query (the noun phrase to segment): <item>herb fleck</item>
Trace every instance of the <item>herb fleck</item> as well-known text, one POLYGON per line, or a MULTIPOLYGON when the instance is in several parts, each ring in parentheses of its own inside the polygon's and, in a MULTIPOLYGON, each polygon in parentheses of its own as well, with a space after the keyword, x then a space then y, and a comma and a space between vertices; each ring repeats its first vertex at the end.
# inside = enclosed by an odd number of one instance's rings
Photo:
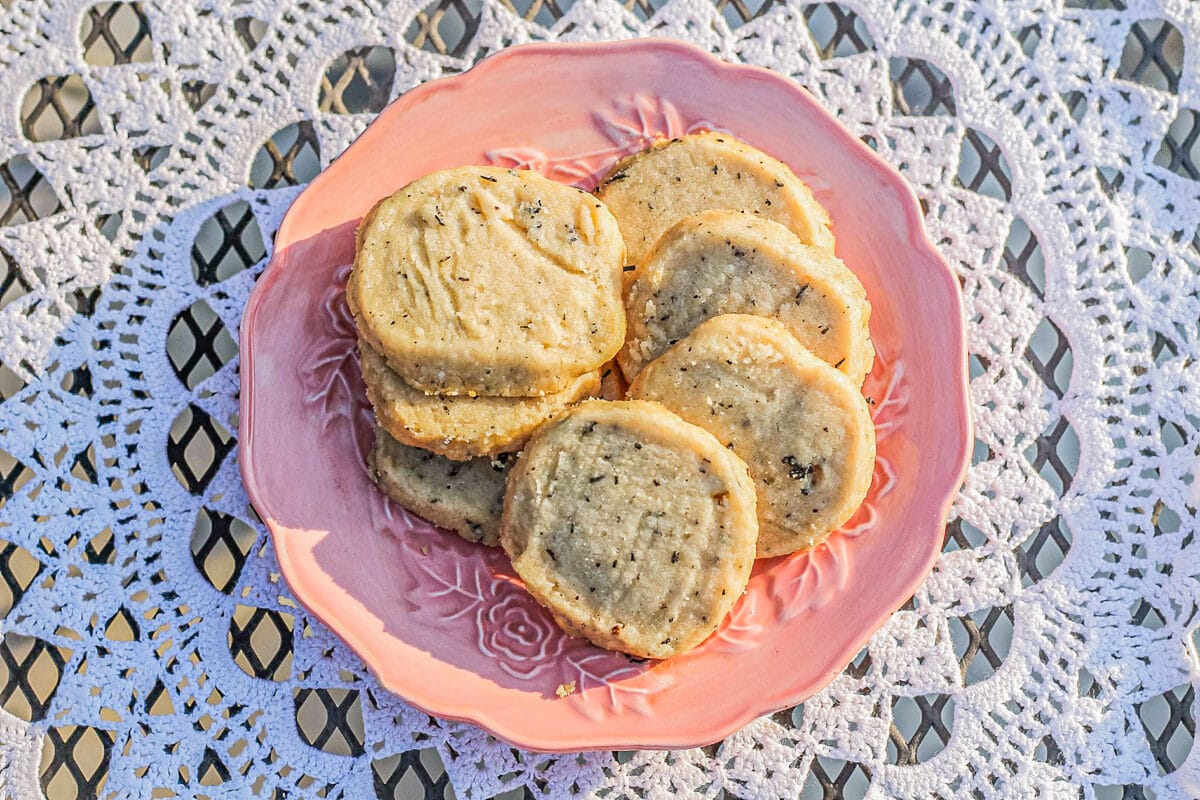
POLYGON ((795 480, 807 479, 811 476, 813 469, 812 465, 808 465, 800 464, 794 455, 789 455, 780 460, 789 467, 789 477, 795 480))

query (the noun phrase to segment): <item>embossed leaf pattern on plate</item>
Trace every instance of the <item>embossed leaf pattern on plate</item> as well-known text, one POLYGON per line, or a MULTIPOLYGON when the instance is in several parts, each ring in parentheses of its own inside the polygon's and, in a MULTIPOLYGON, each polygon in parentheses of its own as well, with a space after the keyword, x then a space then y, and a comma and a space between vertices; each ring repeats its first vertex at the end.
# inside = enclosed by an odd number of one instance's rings
POLYGON ((714 637, 705 645, 719 652, 734 654, 747 651, 756 646, 758 638, 764 628, 758 593, 745 593, 723 621, 714 637))
POLYGON ((696 120, 688 124, 670 101, 638 93, 623 100, 614 101, 611 110, 594 112, 592 121, 610 142, 610 146, 580 154, 551 154, 531 146, 503 147, 487 151, 488 162, 498 166, 535 171, 551 179, 591 190, 620 158, 644 149, 660 140, 674 138, 698 131, 723 130, 706 120, 696 120))
POLYGON ((674 676, 652 668, 655 662, 636 662, 626 656, 594 647, 575 639, 563 662, 564 682, 574 681, 578 690, 569 696, 573 707, 589 719, 597 720, 607 715, 614 715, 629 710, 644 716, 651 715, 650 700, 654 693, 674 683, 674 676))
MULTIPOLYGON (((369 453, 373 447, 375 432, 374 415, 365 392, 357 350, 357 330, 346 299, 346 283, 352 266, 347 263, 332 272, 329 285, 322 294, 318 315, 323 335, 305 350, 298 378, 305 391, 305 402, 321 411, 321 432, 335 436, 348 435, 354 446, 358 462, 367 470, 369 453)), ((381 492, 372 492, 368 512, 377 528, 395 533, 412 531, 414 520, 407 510, 394 503, 381 492)))
POLYGON ((336 269, 321 299, 319 315, 324 334, 305 350, 299 376, 300 382, 305 390, 305 401, 322 411, 322 433, 328 432, 336 425, 348 423, 354 434, 353 440, 361 461, 365 464, 373 439, 372 413, 363 386, 356 348, 357 336, 355 324, 346 301, 345 285, 352 266, 348 264, 336 269), (364 426, 369 434, 365 437, 361 434, 364 426))

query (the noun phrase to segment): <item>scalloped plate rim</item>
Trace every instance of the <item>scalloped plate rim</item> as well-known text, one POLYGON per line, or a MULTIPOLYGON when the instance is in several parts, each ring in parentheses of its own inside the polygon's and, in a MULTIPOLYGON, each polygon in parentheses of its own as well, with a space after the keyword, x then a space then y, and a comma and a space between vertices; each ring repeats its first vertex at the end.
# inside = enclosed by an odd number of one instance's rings
POLYGON ((914 190, 894 168, 847 130, 797 82, 764 67, 727 62, 690 43, 664 37, 601 42, 536 42, 512 46, 489 56, 463 73, 431 80, 412 88, 390 103, 342 154, 338 156, 296 197, 277 230, 272 258, 249 296, 239 330, 241 343, 239 467, 249 501, 259 513, 272 538, 283 577, 298 601, 353 650, 382 685, 418 710, 435 717, 477 725, 510 745, 539 752, 558 753, 614 749, 678 749, 707 745, 731 735, 755 719, 798 704, 828 685, 928 576, 940 552, 949 510, 970 466, 973 431, 969 400, 968 354, 960 284, 927 233, 914 190), (292 218, 302 196, 320 186, 333 165, 380 126, 381 120, 417 104, 424 96, 482 77, 498 63, 532 54, 570 51, 600 53, 645 48, 672 51, 681 57, 701 61, 712 70, 739 73, 772 83, 819 119, 842 144, 873 167, 903 202, 905 228, 931 261, 942 267, 937 273, 958 313, 951 317, 959 323, 944 332, 960 361, 951 421, 958 428, 960 447, 944 480, 939 512, 930 522, 935 534, 921 540, 939 543, 920 556, 920 567, 898 600, 839 652, 837 667, 785 688, 764 691, 762 704, 725 715, 702 729, 690 728, 685 735, 677 735, 667 725, 662 732, 642 742, 616 741, 599 736, 532 735, 526 730, 518 730, 468 701, 455 706, 430 703, 411 683, 399 688, 378 672, 371 663, 379 656, 371 642, 329 622, 337 617, 321 600, 321 590, 307 586, 293 565, 288 548, 280 546, 269 503, 249 465, 252 461, 254 411, 250 389, 254 368, 254 324, 270 288, 286 270, 286 249, 277 245, 289 239, 292 218))

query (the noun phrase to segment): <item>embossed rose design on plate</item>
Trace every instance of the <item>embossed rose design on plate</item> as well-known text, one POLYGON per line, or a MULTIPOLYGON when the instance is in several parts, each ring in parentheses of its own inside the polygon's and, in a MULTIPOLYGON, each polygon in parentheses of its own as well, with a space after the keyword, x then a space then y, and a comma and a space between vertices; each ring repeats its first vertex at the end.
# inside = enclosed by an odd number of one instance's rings
POLYGON ((243 329, 242 466, 248 492, 273 535, 284 575, 300 601, 356 650, 386 686, 430 713, 476 722, 507 741, 540 750, 692 746, 717 740, 762 713, 794 704, 828 682, 893 610, 906 601, 940 550, 946 507, 964 472, 970 438, 965 396, 965 354, 957 283, 926 238, 914 197, 900 179, 793 84, 764 70, 724 64, 689 46, 661 40, 597 45, 534 45, 509 49, 460 77, 426 84, 401 97, 297 199, 278 232, 276 254, 248 306, 243 329), (758 563, 744 595, 713 637, 691 653, 663 662, 641 662, 567 636, 521 586, 504 554, 448 535, 394 504, 371 484, 364 465, 374 432, 357 365, 354 328, 343 296, 356 222, 377 199, 433 169, 475 163, 534 169, 560 182, 589 188, 621 157, 664 138, 702 129, 726 130, 791 165, 831 213, 839 255, 861 277, 873 305, 872 334, 879 357, 863 391, 872 401, 879 455, 868 499, 848 525, 810 552, 758 563), (770 682, 746 682, 745 674, 774 675, 770 682), (462 108, 485 108, 488 116, 462 114, 462 108))
POLYGON ((563 639, 553 622, 529 608, 527 596, 518 585, 505 581, 495 583, 490 601, 480 607, 475 615, 478 632, 478 646, 482 654, 498 659, 502 669, 519 677, 528 678, 551 666, 563 650, 563 639))

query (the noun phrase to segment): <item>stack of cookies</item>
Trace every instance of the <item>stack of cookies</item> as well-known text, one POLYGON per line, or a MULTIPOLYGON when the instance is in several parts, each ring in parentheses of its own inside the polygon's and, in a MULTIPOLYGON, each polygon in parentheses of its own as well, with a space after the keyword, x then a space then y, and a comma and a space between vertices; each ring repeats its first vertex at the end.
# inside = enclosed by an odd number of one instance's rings
POLYGON ((875 456, 874 429, 860 388, 875 359, 868 328, 870 306, 860 281, 834 253, 827 213, 786 165, 728 136, 708 132, 665 142, 624 160, 604 180, 596 193, 616 216, 637 269, 626 274, 627 340, 618 358, 632 398, 657 401, 685 419, 708 430, 748 464, 758 493, 758 558, 782 555, 817 545, 854 513, 869 488, 875 456))
POLYGON ((833 253, 827 214, 787 166, 729 136, 709 133, 663 142, 618 164, 593 195, 520 171, 473 167, 434 172, 379 203, 362 223, 347 295, 358 326, 363 374, 379 426, 371 467, 380 487, 404 506, 472 541, 504 547, 527 588, 567 631, 639 657, 665 658, 696 646, 713 632, 744 590, 754 560, 812 547, 849 518, 865 497, 874 464, 874 430, 859 388, 875 357, 868 333, 869 303, 858 279, 833 253))
POLYGON ((379 485, 407 508, 474 541, 497 546, 507 455, 520 449, 541 424, 573 403, 600 392, 601 369, 622 346, 626 327, 619 287, 624 248, 615 219, 594 196, 530 173, 483 167, 451 169, 422 177, 376 205, 359 226, 355 262, 346 292, 357 325, 363 378, 380 428, 372 463, 379 485))

